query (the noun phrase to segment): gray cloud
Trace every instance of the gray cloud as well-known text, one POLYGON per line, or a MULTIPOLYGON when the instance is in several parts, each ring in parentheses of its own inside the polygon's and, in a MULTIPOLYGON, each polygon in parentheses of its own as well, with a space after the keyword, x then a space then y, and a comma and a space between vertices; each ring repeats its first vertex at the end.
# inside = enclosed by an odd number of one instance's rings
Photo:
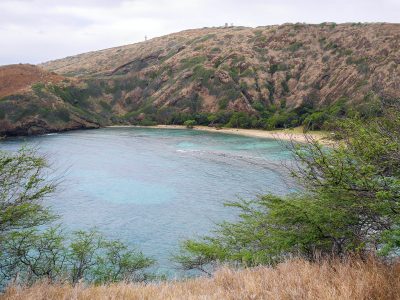
POLYGON ((203 0, 80 0, 59 1, 55 0, 1 0, 0 5, 0 31, 3 47, 0 47, 0 64, 6 64, 24 62, 37 63, 82 52, 142 41, 145 35, 153 37, 186 29, 208 26, 219 26, 227 22, 245 26, 257 26, 290 22, 320 23, 325 21, 344 22, 399 22, 400 0, 339 0, 335 1, 299 0, 223 0, 217 1, 203 0))

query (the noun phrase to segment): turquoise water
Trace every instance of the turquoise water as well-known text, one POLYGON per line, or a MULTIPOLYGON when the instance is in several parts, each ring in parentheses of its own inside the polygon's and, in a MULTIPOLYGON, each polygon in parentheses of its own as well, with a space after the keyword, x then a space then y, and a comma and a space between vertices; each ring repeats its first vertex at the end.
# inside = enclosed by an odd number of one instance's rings
POLYGON ((235 218, 235 211, 222 206, 225 201, 254 197, 259 194, 270 192, 280 194, 286 193, 294 187, 281 163, 289 158, 289 153, 282 144, 273 140, 187 130, 136 128, 106 128, 95 130, 78 131, 27 138, 10 139, 0 143, 0 150, 16 150, 22 145, 30 145, 36 147, 49 158, 57 176, 62 176, 62 182, 56 195, 46 201, 61 217, 68 229, 72 230, 96 227, 108 237, 121 239, 130 245, 134 245, 158 261, 157 271, 170 273, 174 276, 180 276, 168 258, 177 250, 180 240, 209 233, 214 223, 235 218))

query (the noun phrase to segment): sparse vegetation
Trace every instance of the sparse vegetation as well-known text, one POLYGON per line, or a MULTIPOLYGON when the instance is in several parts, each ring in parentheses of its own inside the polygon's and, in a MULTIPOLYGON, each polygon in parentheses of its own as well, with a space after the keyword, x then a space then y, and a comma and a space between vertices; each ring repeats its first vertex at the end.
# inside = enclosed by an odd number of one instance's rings
MULTIPOLYGON (((92 128, 114 123, 150 125, 170 123, 175 113, 191 114, 190 119, 200 120, 194 116, 204 110, 223 112, 229 110, 230 117, 237 111, 243 112, 251 120, 242 123, 248 127, 268 129, 285 128, 304 125, 307 130, 326 129, 333 118, 344 116, 331 114, 330 107, 342 97, 346 97, 349 107, 344 115, 352 114, 367 102, 363 97, 371 90, 381 99, 399 99, 398 90, 392 88, 396 83, 396 59, 398 50, 390 41, 398 30, 396 24, 367 24, 362 26, 347 24, 324 23, 320 25, 309 25, 300 23, 254 29, 241 27, 227 28, 206 28, 198 31, 194 30, 163 38, 157 38, 148 43, 105 50, 102 55, 87 54, 84 61, 79 57, 65 59, 42 65, 47 69, 80 78, 66 78, 33 66, 24 65, 3 67, 14 78, 15 84, 2 83, 0 111, 7 109, 2 119, 9 121, 10 126, 0 128, 0 135, 8 135, 18 128, 18 133, 31 134, 75 128, 80 126, 92 128), (313 106, 303 105, 311 97, 313 106), (377 36, 368 33, 375 30, 382 33, 377 36), (309 46, 320 44, 319 50, 309 46), (360 39, 351 38, 355 33, 360 39), (302 52, 302 60, 297 56, 302 52), (323 69, 318 65, 323 61, 323 69), (383 76, 375 74, 379 70, 383 76)), ((229 120, 220 125, 228 125, 229 120)))
POLYGON ((131 299, 247 299, 347 299, 351 300, 362 299, 398 299, 400 295, 399 264, 390 265, 371 259, 366 261, 352 260, 341 261, 337 260, 312 263, 299 259, 294 259, 278 265, 274 268, 268 267, 258 267, 253 269, 235 270, 228 268, 223 268, 216 272, 212 278, 202 278, 162 283, 138 284, 120 283, 105 285, 90 286, 81 284, 75 286, 61 283, 53 284, 46 282, 39 282, 31 287, 23 288, 11 285, 0 299, 68 299, 72 298, 85 299, 114 299, 118 298, 131 299))

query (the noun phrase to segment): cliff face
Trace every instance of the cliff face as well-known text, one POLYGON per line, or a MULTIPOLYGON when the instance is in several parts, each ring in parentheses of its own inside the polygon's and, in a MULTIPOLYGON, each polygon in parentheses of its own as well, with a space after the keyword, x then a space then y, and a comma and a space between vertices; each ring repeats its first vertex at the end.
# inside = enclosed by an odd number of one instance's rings
MULTIPOLYGON (((89 119, 95 116, 98 125, 120 122, 136 123, 146 119, 157 122, 167 122, 168 116, 175 112, 192 114, 202 112, 214 113, 220 111, 244 111, 251 115, 259 115, 265 111, 292 110, 304 104, 315 109, 326 107, 341 99, 354 106, 377 98, 400 99, 400 24, 360 24, 324 24, 314 25, 292 24, 254 28, 235 27, 189 30, 130 45, 87 53, 42 64, 41 68, 69 78, 60 90, 45 84, 41 92, 57 97, 66 104, 66 109, 79 111, 89 119)), ((60 85, 57 81, 51 85, 60 85)))

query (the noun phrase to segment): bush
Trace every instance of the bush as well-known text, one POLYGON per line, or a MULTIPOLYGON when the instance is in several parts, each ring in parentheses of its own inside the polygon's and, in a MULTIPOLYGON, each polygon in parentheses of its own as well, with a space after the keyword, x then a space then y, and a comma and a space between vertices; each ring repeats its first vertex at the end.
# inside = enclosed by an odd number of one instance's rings
POLYGON ((227 125, 228 127, 241 128, 251 128, 252 126, 252 121, 253 121, 255 117, 252 117, 247 114, 248 113, 242 112, 234 112, 231 117, 227 125))
POLYGON ((324 112, 315 112, 305 118, 302 124, 304 125, 306 130, 321 130, 328 119, 328 117, 326 113, 324 112))
POLYGON ((196 121, 194 120, 187 120, 184 122, 184 126, 186 126, 186 128, 190 128, 191 129, 196 125, 196 121))

